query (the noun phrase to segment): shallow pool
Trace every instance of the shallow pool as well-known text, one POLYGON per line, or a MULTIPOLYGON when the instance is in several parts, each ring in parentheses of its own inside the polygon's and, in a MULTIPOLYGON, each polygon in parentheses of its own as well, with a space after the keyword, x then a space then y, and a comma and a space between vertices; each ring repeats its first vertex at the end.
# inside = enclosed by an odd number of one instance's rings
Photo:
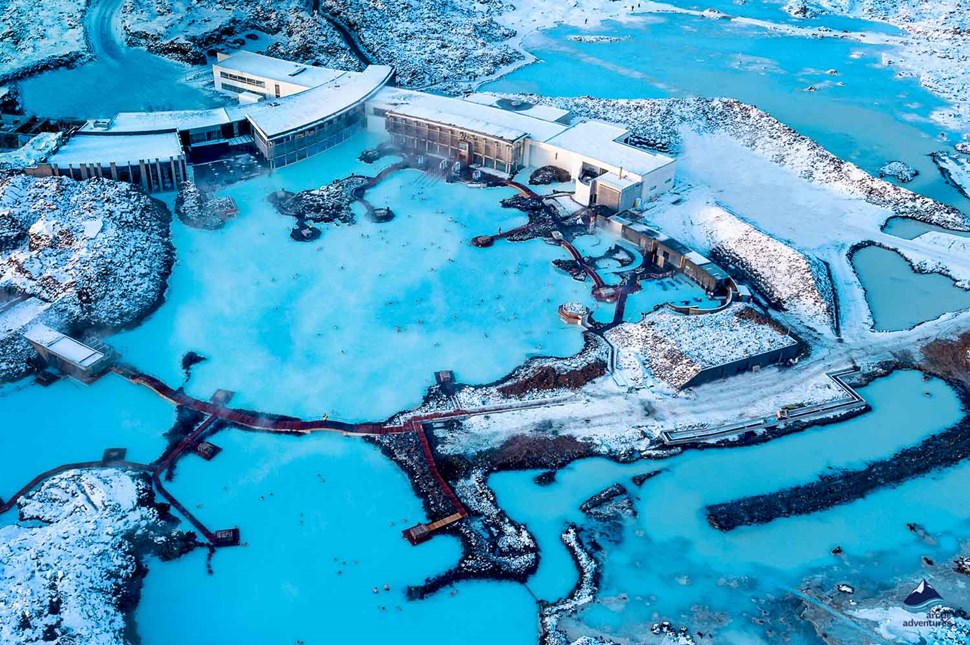
POLYGON ((225 191, 239 204, 239 216, 220 231, 199 231, 173 225, 178 257, 166 303, 142 327, 109 340, 129 362, 171 383, 181 381, 180 357, 193 350, 210 359, 196 366, 187 389, 205 399, 218 387, 238 392, 234 404, 263 411, 354 420, 381 419, 419 402, 438 370, 452 370, 463 383, 485 383, 500 378, 532 355, 571 355, 582 347, 581 333, 559 321, 557 308, 563 301, 591 299, 589 286, 569 279, 550 265, 562 250, 540 240, 516 243, 501 241, 484 250, 470 245, 471 238, 525 222, 521 211, 501 208, 498 201, 515 193, 507 188, 476 188, 443 182, 415 170, 399 171, 366 194, 372 205, 392 207, 396 219, 379 225, 360 216, 355 226, 324 226, 323 238, 311 243, 293 242, 288 236, 295 220, 279 215, 266 199, 273 190, 312 188, 352 173, 375 175, 378 169, 354 160, 361 150, 378 140, 362 134, 321 155, 278 172, 234 186, 225 191))
POLYGON ((855 252, 852 257, 852 264, 862 283, 872 315, 875 329, 879 331, 891 331, 908 329, 920 323, 934 319, 945 313, 970 308, 970 291, 957 287, 952 279, 936 273, 922 274, 914 272, 906 260, 896 252, 877 246, 869 246, 855 252))
POLYGON ((816 568, 833 562, 830 550, 838 544, 871 576, 887 575, 889 566, 917 566, 925 545, 914 540, 905 523, 918 521, 935 535, 965 526, 967 518, 955 487, 970 483, 970 466, 961 466, 875 493, 862 500, 817 513, 723 533, 708 526, 704 506, 809 482, 834 468, 857 468, 872 460, 882 459, 951 425, 963 415, 960 401, 951 388, 937 378, 926 381, 918 372, 904 371, 879 380, 860 390, 874 411, 848 421, 811 430, 756 446, 726 450, 692 451, 671 459, 622 465, 601 459, 578 461, 558 473, 555 484, 543 488, 531 481, 536 472, 498 473, 488 480, 511 517, 526 523, 543 548, 539 572, 527 584, 541 598, 557 598, 569 590, 578 577, 558 536, 567 522, 585 522, 577 507, 590 496, 619 480, 634 494, 639 517, 625 528, 620 546, 608 547, 600 602, 587 609, 583 617, 590 625, 628 635, 663 618, 693 624, 693 608, 700 606, 738 618, 751 609, 751 596, 778 592, 797 583, 816 568), (661 468, 668 469, 638 488, 630 480, 630 476, 661 468))

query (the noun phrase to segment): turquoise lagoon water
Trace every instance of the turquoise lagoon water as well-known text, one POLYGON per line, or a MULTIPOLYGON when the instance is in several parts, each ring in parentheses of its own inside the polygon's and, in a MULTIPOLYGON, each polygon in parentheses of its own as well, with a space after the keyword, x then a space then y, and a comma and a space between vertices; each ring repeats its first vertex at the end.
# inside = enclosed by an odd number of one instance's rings
POLYGON ((165 305, 143 325, 110 341, 129 361, 169 382, 181 381, 180 356, 193 349, 210 359, 196 367, 187 391, 204 398, 220 387, 238 391, 235 404, 271 412, 358 420, 383 418, 420 401, 436 370, 454 369, 458 378, 474 384, 498 379, 531 355, 571 355, 583 345, 580 333, 558 321, 557 307, 562 301, 590 299, 590 287, 558 274, 549 263, 563 251, 544 242, 501 243, 484 250, 469 245, 472 237, 525 222, 520 211, 500 208, 498 201, 514 193, 510 188, 477 189, 435 181, 419 171, 397 172, 366 195, 373 205, 392 207, 397 217, 390 223, 376 224, 361 216, 355 226, 326 226, 321 240, 299 244, 288 237, 295 220, 278 215, 266 197, 279 187, 294 190, 316 187, 354 172, 373 175, 381 169, 354 161, 361 150, 378 140, 363 134, 313 159, 225 190, 239 205, 240 215, 219 232, 197 231, 174 224, 174 235, 179 254, 165 305))
POLYGON ((929 232, 938 232, 961 237, 970 237, 970 232, 956 231, 951 230, 905 217, 890 217, 882 228, 883 232, 899 237, 907 239, 914 239, 920 235, 929 232))
MULTIPOLYGON (((872 413, 838 424, 811 430, 754 447, 686 453, 671 459, 622 465, 601 459, 579 461, 558 472, 555 484, 543 488, 531 481, 537 471, 498 473, 489 480, 503 508, 537 535, 543 553, 539 571, 527 584, 539 598, 557 598, 569 590, 578 577, 558 536, 567 522, 584 522, 577 506, 591 495, 617 481, 625 484, 634 496, 640 517, 626 525, 620 547, 608 547, 601 598, 579 617, 588 626, 623 635, 642 633, 654 621, 667 619, 692 623, 692 606, 704 606, 736 619, 751 608, 750 598, 795 586, 815 569, 834 562, 829 551, 838 544, 874 577, 885 577, 891 569, 914 570, 927 546, 914 540, 905 523, 920 522, 934 535, 966 527, 967 519, 959 490, 970 482, 970 466, 962 466, 873 494, 862 500, 823 512, 722 533, 708 526, 703 510, 707 505, 808 482, 834 468, 856 468, 915 443, 957 421, 962 413, 958 397, 943 381, 926 380, 917 372, 897 372, 860 390, 873 407, 872 413), (660 468, 668 469, 637 489, 629 477, 660 468), (743 580, 740 591, 731 581, 743 580)), ((953 539, 941 541, 941 549, 954 548, 953 539)))
POLYGON ((0 387, 0 419, 4 419, 1 433, 3 448, 0 452, 0 498, 7 498, 41 472, 66 463, 100 460, 105 448, 127 448, 127 459, 146 463, 158 458, 166 444, 163 433, 171 427, 175 419, 175 409, 149 390, 130 384, 117 376, 109 375, 88 387, 66 377, 44 389, 26 380, 0 387))
POLYGON ((208 71, 187 66, 137 48, 129 48, 124 43, 117 15, 124 0, 94 0, 85 16, 84 27, 93 60, 73 69, 59 69, 33 76, 18 82, 24 107, 27 112, 48 117, 73 117, 85 119, 112 116, 120 111, 169 110, 213 107, 221 103, 216 95, 186 83, 187 76, 208 71))
POLYGON ((907 329, 925 321, 934 319, 945 313, 970 308, 970 291, 957 287, 952 279, 940 274, 919 274, 914 272, 904 258, 894 251, 875 246, 859 249, 852 257, 852 264, 865 288, 867 301, 871 311, 875 329, 881 331, 891 331, 907 329))
POLYGON ((462 584, 454 595, 446 591, 420 602, 407 602, 404 589, 455 564, 460 552, 457 541, 446 536, 413 548, 400 534, 403 529, 426 518, 403 473, 379 451, 357 439, 321 434, 304 437, 286 437, 232 430, 215 435, 213 441, 225 449, 211 462, 190 458, 181 459, 171 491, 212 527, 239 526, 244 545, 216 552, 212 563, 214 575, 207 575, 203 549, 170 563, 152 563, 135 618, 143 644, 188 643, 378 643, 391 638, 417 642, 434 633, 436 642, 500 642, 514 644, 534 642, 537 607, 521 585, 489 583, 462 584))
MULTIPOLYGON (((419 402, 437 370, 454 370, 458 379, 470 384, 498 380, 531 355, 571 355, 582 347, 581 333, 559 321, 557 306, 572 299, 596 308, 589 281, 580 283, 557 271, 550 261, 567 256, 560 247, 537 240, 515 243, 501 241, 486 250, 469 245, 478 234, 507 230, 527 221, 519 210, 501 208, 498 201, 515 193, 511 188, 476 188, 439 181, 417 170, 398 171, 366 194, 372 205, 391 207, 397 218, 378 225, 361 216, 355 226, 327 226, 319 241, 298 244, 288 237, 294 220, 279 215, 265 199, 273 190, 313 188, 350 173, 375 174, 382 168, 355 161, 360 151, 379 140, 371 135, 361 135, 313 159, 227 189, 240 208, 239 216, 220 231, 199 231, 173 224, 178 258, 165 305, 142 326, 109 340, 128 361, 172 384, 182 380, 180 356, 192 350, 210 359, 196 366, 186 389, 203 399, 220 387, 238 392, 234 404, 269 412, 359 420, 378 420, 419 402)), ((663 302, 703 299, 703 291, 687 280, 648 281, 627 307, 631 319, 663 302)), ((601 315, 612 319, 611 305, 601 315)))
MULTIPOLYGON (((555 96, 591 96, 609 98, 654 98, 688 96, 726 96, 756 105, 838 155, 875 174, 884 162, 898 159, 913 165, 921 174, 907 188, 970 211, 970 203, 943 180, 927 153, 949 146, 939 140, 942 128, 928 120, 931 112, 944 104, 912 79, 897 78, 893 66, 883 64, 883 57, 893 58, 893 48, 833 38, 810 38, 788 35, 751 25, 678 14, 650 14, 624 23, 608 22, 592 32, 626 39, 615 43, 586 43, 570 41, 567 37, 591 32, 571 27, 558 27, 527 37, 524 47, 541 59, 485 86, 488 90, 504 92, 532 92, 555 96), (839 71, 836 75, 825 74, 830 68, 839 71), (805 91, 811 85, 818 91, 805 91)), ((706 4, 730 13, 782 22, 792 21, 772 3, 750 2, 740 7, 726 2, 706 4)), ((834 16, 803 24, 840 29, 834 16)), ((885 30, 883 25, 850 23, 868 31, 885 30)), ((960 133, 946 132, 950 141, 957 141, 960 133)))

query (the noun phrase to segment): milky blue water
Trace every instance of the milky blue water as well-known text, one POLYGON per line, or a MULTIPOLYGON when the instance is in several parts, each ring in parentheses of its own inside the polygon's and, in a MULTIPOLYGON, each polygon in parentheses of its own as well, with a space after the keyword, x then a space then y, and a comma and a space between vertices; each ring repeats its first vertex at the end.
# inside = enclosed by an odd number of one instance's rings
MULTIPOLYGON (((835 543, 859 557, 874 551, 873 577, 919 558, 904 524, 914 520, 939 533, 966 526, 963 494, 970 484, 970 467, 960 466, 822 513, 722 534, 705 524, 703 505, 809 481, 833 467, 859 467, 937 431, 960 418, 959 401, 946 385, 907 371, 875 382, 862 391, 874 413, 751 448, 689 453, 668 461, 621 465, 590 459, 566 467, 548 489, 532 484, 533 473, 503 473, 490 478, 502 506, 532 529, 544 551, 539 572, 527 584, 468 583, 416 604, 404 601, 402 589, 456 563, 459 545, 443 536, 414 549, 400 537, 401 528, 426 519, 402 472, 361 441, 333 436, 279 437, 233 430, 214 438, 225 450, 211 463, 189 455, 179 462, 171 489, 209 525, 241 527, 245 545, 217 552, 209 577, 202 550, 172 563, 152 563, 136 618, 143 642, 373 642, 395 640, 534 643, 537 611, 531 594, 554 600, 575 584, 576 572, 558 537, 566 520, 581 520, 578 504, 611 483, 654 468, 671 469, 635 491, 640 518, 625 528, 623 547, 608 549, 602 600, 580 616, 588 627, 636 636, 659 617, 689 622, 693 604, 740 616, 753 594, 781 590, 827 560, 835 543), (719 583, 744 576, 752 586, 741 591, 719 583)), ((192 349, 210 358, 196 367, 186 389, 203 398, 219 387, 239 391, 235 403, 272 412, 375 420, 418 402, 437 369, 454 369, 461 381, 484 382, 500 377, 530 355, 575 353, 582 337, 555 317, 558 303, 576 299, 596 308, 589 287, 554 271, 549 262, 565 253, 539 241, 473 249, 468 239, 523 223, 523 214, 496 206, 511 191, 446 185, 412 171, 399 173, 367 195, 372 204, 392 207, 399 217, 390 223, 327 228, 319 241, 300 245, 287 238, 293 221, 278 215, 265 200, 271 190, 312 188, 353 172, 375 174, 387 161, 368 167, 354 158, 375 139, 363 135, 318 157, 228 189, 240 208, 239 217, 218 233, 172 226, 179 257, 165 305, 141 328, 109 339, 127 360, 175 385, 181 381, 180 355, 192 349)), ((925 154, 939 147, 939 128, 927 118, 941 102, 881 62, 891 49, 834 39, 801 38, 725 21, 666 15, 623 25, 608 23, 599 32, 628 38, 612 45, 568 41, 577 30, 561 27, 530 38, 525 45, 544 60, 489 85, 487 89, 612 97, 731 96, 751 102, 872 173, 891 158, 906 161, 922 172, 909 188, 966 209, 968 202, 943 182, 925 154)), ((160 454, 175 411, 148 391, 109 377, 88 388, 65 380, 47 389, 19 384, 0 389, 0 412, 4 421, 0 497, 19 487, 40 470, 68 461, 97 459, 105 447, 128 446, 130 459, 149 461, 160 454)), ((93 117, 126 110, 212 106, 214 98, 179 81, 191 70, 137 50, 115 51, 102 23, 96 62, 35 77, 21 84, 27 110, 45 115, 93 117)), ((931 276, 917 276, 892 252, 866 249, 855 255, 880 328, 902 328, 936 316, 939 304, 959 302, 959 291, 931 276), (918 282, 924 289, 907 291, 905 310, 894 295, 918 282)), ((629 300, 628 320, 666 299, 698 300, 704 294, 688 281, 660 281, 629 300)), ((770 3, 715 0, 707 5, 738 15, 796 24, 770 3)), ((890 28, 827 16, 801 25, 891 33, 890 28)), ((726 642, 752 636, 740 620, 724 631, 726 642)), ((608 240, 588 237, 579 243, 593 249, 608 240)), ((101 23, 118 2, 102 5, 101 23)))
POLYGON ((439 643, 500 642, 513 644, 534 642, 537 609, 526 589, 516 584, 462 584, 455 596, 446 591, 422 602, 407 602, 404 589, 455 564, 460 551, 456 540, 444 536, 414 548, 400 535, 403 529, 426 518, 403 473, 375 449, 359 440, 321 434, 304 437, 285 437, 228 430, 212 440, 225 449, 210 463, 191 456, 181 459, 171 491, 212 527, 239 526, 244 545, 218 551, 213 560, 214 575, 207 575, 203 549, 171 563, 152 563, 135 619, 144 645, 176 643, 379 643, 392 638, 415 642, 440 631, 439 643))
POLYGON ((35 385, 28 380, 0 387, 0 445, 0 498, 6 499, 42 471, 68 463, 100 460, 106 448, 127 448, 127 459, 146 463, 158 458, 166 444, 163 433, 171 427, 175 418, 174 408, 147 389, 132 385, 118 377, 110 375, 89 386, 65 378, 45 388, 35 385))
POLYGON ((940 232, 961 237, 970 237, 970 232, 954 231, 906 217, 893 217, 888 219, 882 228, 883 232, 907 239, 914 239, 920 235, 927 232, 940 232))
POLYGON ((970 291, 957 287, 952 279, 937 273, 927 274, 915 273, 904 258, 895 252, 874 245, 857 251, 852 257, 852 264, 864 287, 876 330, 887 331, 907 329, 925 321, 934 319, 945 313, 970 308, 970 291))
MULTIPOLYGON (((691 96, 729 96, 761 107, 787 125, 812 138, 837 155, 875 174, 886 161, 900 159, 914 166, 922 174, 905 187, 970 211, 970 202, 945 182, 926 154, 948 145, 939 140, 943 128, 929 121, 929 114, 944 103, 909 78, 898 78, 894 67, 884 64, 884 57, 893 58, 893 47, 865 44, 842 39, 801 37, 730 21, 675 14, 650 14, 622 23, 606 22, 592 33, 622 37, 621 43, 587 43, 570 41, 569 36, 590 33, 574 27, 557 27, 526 38, 525 47, 541 59, 485 86, 488 90, 504 92, 532 92, 555 96, 589 96, 611 98, 653 98, 691 96)), ((768 19, 774 22, 794 22, 773 3, 749 2, 739 7, 724 0, 719 4, 703 3, 734 15, 768 19)), ((865 31, 887 31, 885 25, 828 17, 799 24, 809 27, 826 25, 833 29, 865 27, 865 31)), ((945 132, 951 142, 959 139, 959 132, 945 132)))
POLYGON ((690 452, 668 460, 621 465, 598 458, 577 462, 558 472, 555 484, 543 488, 532 481, 535 472, 498 473, 489 479, 502 505, 514 519, 526 522, 544 550, 539 571, 527 584, 540 598, 554 598, 566 593, 577 580, 569 557, 558 537, 566 522, 584 521, 577 506, 591 495, 617 481, 627 486, 635 497, 639 518, 626 527, 621 547, 608 547, 602 599, 583 614, 590 624, 629 636, 660 619, 691 622, 692 606, 700 605, 735 616, 750 608, 748 598, 793 586, 813 569, 833 562, 829 550, 840 544, 850 557, 895 550, 895 558, 880 556, 880 567, 871 574, 885 574, 889 562, 917 568, 924 544, 916 545, 905 524, 918 521, 936 535, 967 524, 955 486, 970 483, 970 467, 962 466, 869 496, 863 500, 808 516, 780 520, 723 534, 706 524, 705 506, 808 482, 834 468, 858 468, 869 461, 884 458, 956 422, 962 414, 959 399, 943 381, 926 380, 917 372, 897 372, 860 390, 874 411, 855 419, 783 438, 759 446, 721 451, 690 452), (629 477, 660 468, 669 469, 637 489, 629 477), (744 578, 743 595, 723 581, 744 578), (630 600, 616 603, 618 595, 626 594, 630 600))
POLYGON ((121 111, 154 111, 213 107, 225 102, 217 95, 185 82, 191 76, 209 71, 178 63, 137 48, 130 48, 125 45, 118 14, 123 0, 93 0, 85 16, 84 25, 92 60, 72 69, 58 69, 34 76, 18 82, 25 112, 48 117, 73 117, 86 119, 112 116, 121 111))
POLYGON ((525 222, 521 211, 500 208, 498 201, 515 193, 508 188, 476 189, 434 180, 420 171, 401 171, 367 194, 373 205, 391 207, 397 216, 391 223, 376 224, 362 217, 355 226, 329 226, 316 243, 297 243, 288 238, 294 220, 279 215, 266 199, 273 190, 313 188, 353 172, 375 174, 379 169, 354 161, 359 152, 374 141, 363 134, 311 160, 226 190, 239 206, 239 216, 219 232, 197 231, 175 224, 174 238, 179 254, 165 305, 140 328, 109 340, 131 363, 170 382, 181 380, 180 357, 191 349, 211 359, 197 366, 187 391, 204 398, 220 387, 238 391, 236 405, 309 417, 324 414, 351 420, 380 419, 418 403, 438 370, 454 370, 458 379, 474 384, 496 380, 533 355, 570 355, 582 347, 581 334, 558 320, 557 306, 567 300, 590 300, 590 287, 559 274, 550 264, 563 251, 539 240, 525 243, 500 242, 484 250, 469 245, 473 237, 525 222))

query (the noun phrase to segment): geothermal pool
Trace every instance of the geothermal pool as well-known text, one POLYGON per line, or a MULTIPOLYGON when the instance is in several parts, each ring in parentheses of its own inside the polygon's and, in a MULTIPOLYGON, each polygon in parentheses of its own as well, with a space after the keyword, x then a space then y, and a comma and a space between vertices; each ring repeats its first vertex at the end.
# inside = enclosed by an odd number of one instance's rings
POLYGON ((936 551, 949 558, 956 542, 952 534, 970 525, 962 511, 961 487, 970 484, 970 466, 964 465, 872 494, 862 500, 817 513, 723 533, 707 525, 704 506, 809 482, 832 469, 861 467, 866 462, 882 459, 945 428, 962 418, 961 402, 951 388, 939 380, 924 381, 921 374, 905 370, 878 380, 860 390, 874 411, 851 420, 745 448, 691 452, 673 458, 622 465, 602 459, 582 460, 558 471, 554 485, 540 486, 532 481, 538 470, 494 474, 489 480, 503 509, 534 532, 543 552, 539 570, 527 585, 538 597, 552 600, 568 593, 578 576, 559 537, 567 522, 585 523, 578 507, 585 499, 615 482, 623 483, 635 497, 639 518, 628 522, 619 546, 608 545, 601 598, 578 617, 588 627, 631 638, 661 619, 693 625, 693 606, 704 606, 733 618, 722 637, 755 639, 746 642, 765 642, 766 636, 748 624, 752 595, 782 592, 823 566, 835 563, 829 551, 840 544, 861 570, 853 585, 884 584, 899 567, 917 570, 926 547, 906 529, 907 522, 919 522, 935 535, 944 535, 936 551), (659 469, 667 470, 637 488, 631 476, 659 469), (742 592, 722 582, 726 580, 745 580, 742 592))
MULTIPOLYGON (((884 61, 893 59, 893 47, 855 42, 837 38, 814 38, 753 25, 681 14, 634 14, 620 22, 607 21, 593 31, 563 26, 527 36, 523 46, 541 60, 484 86, 489 91, 538 93, 553 96, 589 96, 609 98, 654 98, 696 96, 725 96, 753 104, 837 154, 875 175, 885 162, 898 159, 914 166, 921 174, 905 187, 970 212, 970 202, 945 182, 927 154, 960 140, 957 132, 948 131, 928 119, 934 110, 945 105, 913 79, 896 77, 895 68, 884 61), (620 38, 620 42, 574 42, 570 37, 589 33, 620 38)), ((716 8, 728 14, 807 28, 822 27, 872 33, 896 32, 895 28, 883 24, 835 17, 798 21, 782 11, 780 3, 754 0, 739 5, 727 0, 700 5, 684 0, 671 3, 690 9, 716 8)))
POLYGON ((934 319, 946 313, 970 308, 970 291, 958 287, 951 278, 937 273, 921 274, 913 271, 906 259, 896 252, 877 246, 869 246, 854 252, 851 262, 864 287, 866 299, 871 311, 874 327, 878 331, 895 331, 907 329, 926 321, 934 319))
POLYGON ((273 190, 314 188, 351 173, 376 174, 385 163, 374 167, 355 161, 360 151, 378 139, 363 134, 304 163, 226 189, 240 207, 239 216, 220 231, 196 231, 174 224, 178 258, 165 305, 141 327, 109 341, 134 365, 169 382, 181 381, 180 357, 193 350, 210 359, 196 367, 186 389, 205 399, 218 387, 238 391, 235 405, 300 416, 329 415, 346 420, 376 420, 419 403, 436 370, 454 370, 458 379, 472 384, 497 380, 532 355, 571 355, 583 346, 580 332, 558 321, 557 306, 567 300, 591 301, 590 286, 558 272, 549 262, 565 252, 539 240, 521 243, 500 242, 484 250, 469 245, 473 237, 526 222, 521 211, 500 208, 498 201, 515 193, 511 188, 476 189, 435 180, 416 169, 396 172, 366 195, 374 206, 390 206, 397 216, 390 223, 376 224, 361 215, 354 226, 323 226, 324 235, 316 242, 298 243, 288 237, 295 220, 279 215, 266 199, 273 190))

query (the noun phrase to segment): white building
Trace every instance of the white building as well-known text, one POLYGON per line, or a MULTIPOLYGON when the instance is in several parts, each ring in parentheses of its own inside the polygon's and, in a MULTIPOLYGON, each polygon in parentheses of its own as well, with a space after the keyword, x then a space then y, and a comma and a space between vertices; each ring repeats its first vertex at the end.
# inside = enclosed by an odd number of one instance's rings
POLYGON ((545 141, 530 141, 529 160, 532 166, 552 165, 566 170, 576 181, 575 199, 581 203, 590 205, 599 204, 621 211, 651 200, 672 187, 675 171, 675 159, 664 155, 651 152, 626 144, 629 133, 624 127, 596 121, 584 121, 545 141))
POLYGON ((630 132, 621 126, 595 121, 586 121, 569 126, 569 112, 553 107, 507 102, 495 95, 480 93, 461 99, 396 88, 385 87, 366 103, 368 129, 388 132, 396 144, 406 148, 504 174, 512 174, 525 167, 555 166, 566 170, 575 181, 574 199, 583 206, 602 205, 617 211, 635 207, 672 188, 676 164, 673 158, 626 144, 630 132))
POLYGON ((194 163, 216 158, 238 147, 256 148, 272 169, 294 163, 342 142, 364 127, 389 134, 400 147, 506 176, 528 167, 555 166, 568 172, 575 182, 574 199, 583 206, 601 205, 619 211, 638 206, 672 187, 676 163, 672 158, 628 145, 629 132, 621 126, 589 120, 571 126, 569 111, 550 106, 536 105, 482 92, 456 98, 386 86, 394 73, 389 66, 373 65, 358 73, 295 63, 249 52, 221 56, 212 69, 215 88, 241 97, 238 105, 225 108, 149 113, 122 113, 111 119, 90 122, 52 158, 46 174, 66 174, 81 179, 98 175, 142 184, 148 191, 170 189, 186 176, 185 150, 194 163))
POLYGON ((83 132, 74 135, 51 156, 46 163, 38 164, 30 173, 39 176, 68 176, 79 181, 97 177, 130 182, 141 186, 147 192, 168 191, 173 190, 188 177, 185 155, 179 136, 175 132, 144 134, 115 134, 83 132))

